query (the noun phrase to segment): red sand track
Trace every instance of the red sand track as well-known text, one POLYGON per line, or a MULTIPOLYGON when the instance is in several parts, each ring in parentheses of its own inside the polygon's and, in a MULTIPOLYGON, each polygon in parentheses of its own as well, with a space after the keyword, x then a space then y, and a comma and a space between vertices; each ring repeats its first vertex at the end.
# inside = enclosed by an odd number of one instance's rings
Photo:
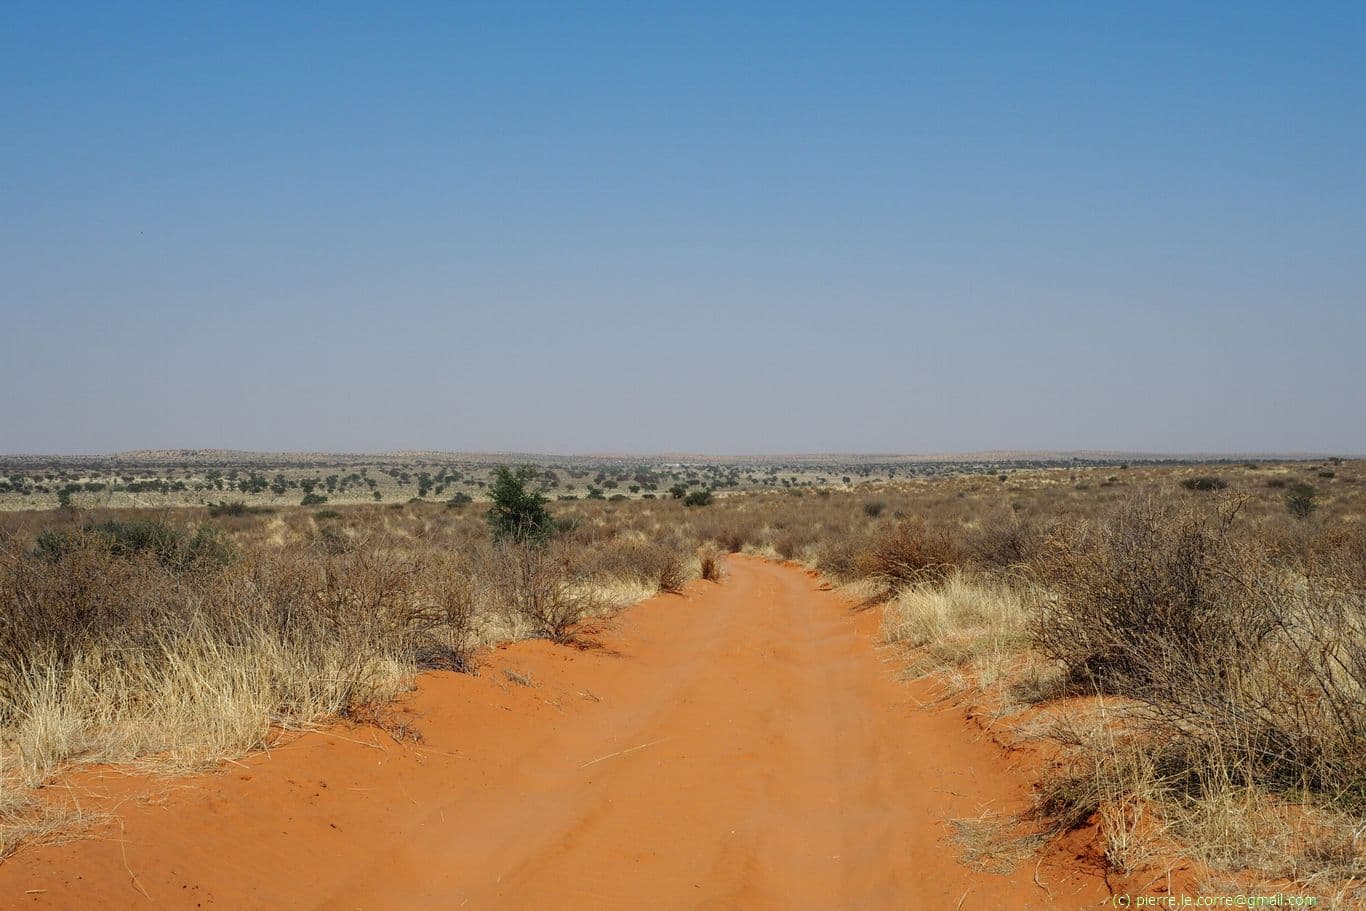
POLYGON ((693 583, 685 595, 657 597, 624 613, 600 649, 580 651, 532 641, 495 651, 478 675, 428 674, 405 706, 425 742, 401 744, 371 728, 313 734, 214 774, 158 783, 135 777, 81 774, 81 789, 119 803, 121 823, 67 845, 30 848, 0 865, 0 907, 94 908, 580 909, 1095 908, 1108 894, 1099 878, 1049 863, 1004 877, 973 872, 958 864, 946 819, 1015 807, 1027 792, 1026 776, 957 712, 921 709, 874 646, 875 612, 858 613, 802 570, 734 557, 726 584, 693 583), (504 668, 531 677, 531 687, 512 684, 504 668))

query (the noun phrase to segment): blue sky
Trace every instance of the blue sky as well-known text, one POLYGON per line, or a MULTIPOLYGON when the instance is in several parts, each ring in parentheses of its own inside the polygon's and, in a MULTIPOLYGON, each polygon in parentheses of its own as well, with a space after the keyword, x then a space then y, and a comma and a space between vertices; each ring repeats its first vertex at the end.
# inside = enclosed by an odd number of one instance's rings
POLYGON ((1366 6, 1358 3, 1086 4, 407 4, 401 5, 22 4, 7 9, 0 53, 0 452, 95 452, 147 447, 364 450, 419 448, 556 451, 927 452, 998 448, 1366 452, 1366 6))

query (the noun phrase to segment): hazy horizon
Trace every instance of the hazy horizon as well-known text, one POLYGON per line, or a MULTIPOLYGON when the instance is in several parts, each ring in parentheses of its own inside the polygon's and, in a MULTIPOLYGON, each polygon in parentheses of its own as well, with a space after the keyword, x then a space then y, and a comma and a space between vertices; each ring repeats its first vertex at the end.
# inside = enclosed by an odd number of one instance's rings
POLYGON ((816 461, 838 459, 928 461, 943 459, 999 458, 1003 460, 1058 457, 1095 458, 1120 457, 1138 460, 1189 459, 1236 459, 1247 458, 1305 460, 1332 458, 1353 460, 1366 458, 1366 453, 1343 451, 1284 450, 1212 451, 1160 451, 1089 449, 1066 450, 1052 449, 1029 450, 1009 449, 914 452, 859 452, 855 451, 765 452, 643 451, 469 450, 414 449, 340 450, 295 449, 291 450, 249 450, 214 447, 168 447, 107 451, 25 452, 0 452, 0 458, 55 458, 94 459, 133 455, 148 455, 168 453, 221 454, 232 457, 286 457, 331 456, 350 459, 371 457, 440 456, 486 458, 510 457, 587 460, 598 458, 655 460, 669 458, 737 460, 790 459, 816 461))
POLYGON ((321 14, 272 6, 42 5, 11 9, 0 42, 0 320, 0 452, 70 454, 192 448, 264 451, 781 454, 1103 450, 1151 453, 1366 453, 1366 54, 1366 6, 1347 4, 1074 5, 901 8, 802 5, 690 6, 420 5, 391 10, 337 3, 321 14))

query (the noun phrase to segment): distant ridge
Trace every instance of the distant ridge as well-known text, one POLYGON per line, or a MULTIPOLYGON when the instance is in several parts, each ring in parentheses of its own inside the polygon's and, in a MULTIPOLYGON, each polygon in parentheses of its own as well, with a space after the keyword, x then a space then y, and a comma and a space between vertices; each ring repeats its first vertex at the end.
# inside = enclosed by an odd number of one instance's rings
POLYGON ((290 451, 278 452, 213 448, 145 449, 102 454, 7 454, 0 457, 18 461, 104 462, 206 464, 299 463, 320 462, 356 464, 379 461, 463 461, 480 463, 513 461, 581 463, 585 462, 690 463, 733 464, 758 463, 859 464, 863 463, 902 464, 957 462, 1000 463, 1029 462, 1206 462, 1244 460, 1289 461, 1364 457, 1359 454, 1311 452, 1186 452, 1166 453, 1117 450, 997 450, 926 453, 796 453, 716 454, 687 452, 633 453, 606 452, 584 453, 544 453, 508 451, 396 450, 373 452, 290 451))

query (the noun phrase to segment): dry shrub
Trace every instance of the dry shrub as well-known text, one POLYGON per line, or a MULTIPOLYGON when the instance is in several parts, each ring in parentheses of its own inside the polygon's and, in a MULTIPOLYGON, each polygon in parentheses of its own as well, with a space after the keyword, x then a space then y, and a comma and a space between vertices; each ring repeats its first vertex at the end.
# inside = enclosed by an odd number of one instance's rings
POLYGON ((0 632, 0 727, 25 782, 38 785, 58 766, 71 759, 127 761, 155 754, 172 766, 194 766, 253 749, 265 741, 272 725, 298 726, 394 698, 422 662, 461 666, 471 605, 457 568, 437 555, 402 557, 377 540, 344 555, 323 556, 310 547, 257 553, 224 567, 191 571, 173 570, 151 553, 123 554, 88 538, 57 556, 33 554, 11 538, 0 545, 0 602, 8 608, 0 632))
POLYGON ((941 581, 950 575, 961 560, 960 550, 950 532, 944 527, 933 527, 920 518, 903 519, 873 536, 865 549, 858 555, 857 564, 861 574, 881 581, 889 591, 895 591, 913 583, 941 581))
POLYGON ((1053 837, 1097 821, 1105 839, 1106 857, 1111 869, 1130 874, 1181 847, 1212 869, 1254 870, 1266 878, 1306 884, 1315 880, 1359 880, 1366 875, 1366 850, 1358 843, 1361 820, 1324 806, 1311 794, 1289 795, 1296 800, 1281 799, 1247 783, 1254 775, 1215 746, 1205 749, 1195 740, 1153 738, 1146 717, 1117 712, 1102 702, 1100 712, 1086 717, 1066 716, 1055 723, 1051 737, 1066 747, 1064 755, 1042 778, 1030 818, 1053 837))
POLYGON ((1044 534, 1038 524, 1013 512, 987 518, 966 535, 965 548, 970 559, 978 566, 991 569, 1001 569, 1019 566, 1030 562, 1035 558, 1043 544, 1044 534))
POLYGON ((575 641, 579 624, 601 607, 591 588, 584 587, 572 571, 566 554, 558 548, 504 541, 494 552, 492 566, 494 587, 502 602, 529 623, 535 635, 560 643, 575 641))
POLYGON ((1204 749, 1217 749, 1229 765, 1261 785, 1288 790, 1305 787, 1366 808, 1366 593, 1333 579, 1305 576, 1272 562, 1263 547, 1234 533, 1238 501, 1227 502, 1218 510, 1181 509, 1152 500, 1138 500, 1100 526, 1092 540, 1073 541, 1057 564, 1059 598, 1047 605, 1033 631, 1040 650, 1101 691, 1136 699, 1163 736, 1200 743, 1204 749))
POLYGON ((816 569, 824 575, 837 582, 844 583, 855 581, 861 577, 860 555, 866 546, 864 541, 850 537, 841 537, 819 543, 816 550, 816 569))
POLYGON ((723 566, 723 559, 717 550, 707 547, 699 548, 698 555, 701 578, 707 581, 719 583, 723 578, 724 571, 723 566))
POLYGON ((747 544, 758 543, 758 536, 756 526, 751 522, 735 519, 727 523, 717 525, 702 530, 702 536, 706 539, 712 540, 723 550, 730 553, 740 553, 747 544))
POLYGON ((801 544, 796 536, 790 533, 785 533, 776 537, 773 542, 773 547, 779 557, 784 560, 794 560, 801 549, 801 544))
POLYGON ((592 574, 608 582, 626 580, 638 581, 652 592, 680 592, 690 577, 688 554, 690 549, 684 542, 670 539, 657 541, 615 541, 581 561, 592 574))

